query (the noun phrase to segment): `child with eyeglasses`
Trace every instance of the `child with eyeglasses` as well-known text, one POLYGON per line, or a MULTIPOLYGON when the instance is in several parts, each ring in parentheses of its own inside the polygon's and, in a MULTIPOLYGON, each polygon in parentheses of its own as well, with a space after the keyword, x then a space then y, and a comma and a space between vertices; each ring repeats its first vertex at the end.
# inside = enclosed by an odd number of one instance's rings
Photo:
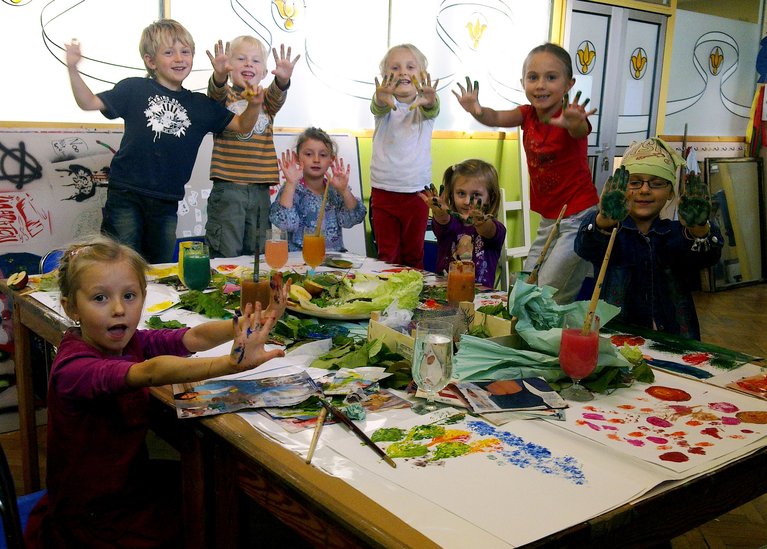
POLYGON ((618 319, 625 323, 700 340, 700 330, 691 291, 701 269, 715 264, 720 258, 723 241, 719 229, 709 221, 711 207, 705 184, 694 174, 688 175, 679 203, 679 221, 660 218, 661 212, 675 195, 674 184, 678 168, 685 162, 669 145, 659 138, 652 138, 631 145, 625 152, 621 166, 608 181, 603 190, 598 211, 592 213, 583 220, 575 241, 575 252, 593 264, 595 273, 599 271, 613 228, 619 227, 601 290, 602 299, 621 308, 618 319))

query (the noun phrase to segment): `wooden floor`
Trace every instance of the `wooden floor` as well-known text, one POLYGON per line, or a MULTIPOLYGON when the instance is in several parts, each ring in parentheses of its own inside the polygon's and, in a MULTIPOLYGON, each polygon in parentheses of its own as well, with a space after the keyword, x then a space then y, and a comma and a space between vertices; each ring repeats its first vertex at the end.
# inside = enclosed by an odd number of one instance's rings
MULTIPOLYGON (((702 328, 703 341, 762 357, 767 357, 767 290, 767 284, 760 284, 711 293, 699 293, 694 296, 702 328)), ((765 495, 671 541, 672 549, 753 549, 767 547, 767 495, 765 495)), ((0 434, 0 443, 8 456, 9 463, 17 486, 21 484, 21 459, 18 432, 0 434)), ((41 466, 45 468, 45 428, 41 427, 39 433, 41 466)))

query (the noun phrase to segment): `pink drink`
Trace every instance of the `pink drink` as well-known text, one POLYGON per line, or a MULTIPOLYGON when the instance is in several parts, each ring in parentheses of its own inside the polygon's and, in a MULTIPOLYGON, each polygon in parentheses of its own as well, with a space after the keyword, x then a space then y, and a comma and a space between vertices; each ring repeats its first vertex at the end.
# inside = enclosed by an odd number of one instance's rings
POLYGON ((597 364, 599 336, 597 330, 592 330, 589 334, 584 336, 579 328, 572 329, 563 329, 559 356, 561 369, 567 375, 576 380, 583 379, 593 372, 597 364))
POLYGON ((285 240, 267 240, 265 244, 265 258, 270 267, 274 269, 279 269, 285 265, 288 259, 288 242, 285 240))

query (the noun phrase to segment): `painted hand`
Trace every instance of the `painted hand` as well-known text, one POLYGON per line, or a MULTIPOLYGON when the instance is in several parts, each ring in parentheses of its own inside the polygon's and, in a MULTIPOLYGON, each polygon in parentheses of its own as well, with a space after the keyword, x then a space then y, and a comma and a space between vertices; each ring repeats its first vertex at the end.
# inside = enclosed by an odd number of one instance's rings
POLYGON ((708 221, 711 213, 711 203, 706 184, 701 179, 699 175, 694 173, 688 173, 686 179, 679 204, 679 214, 680 222, 685 226, 692 227, 705 225, 708 221))
POLYGON ((275 47, 272 51, 276 67, 272 72, 281 88, 284 88, 289 83, 292 73, 297 62, 301 58, 300 54, 291 60, 291 47, 288 47, 286 53, 284 44, 281 43, 279 57, 275 47))
POLYGON ((626 192, 630 173, 622 166, 615 171, 614 175, 609 177, 602 191, 600 202, 600 211, 601 215, 610 220, 619 222, 626 218, 629 212, 629 201, 626 192))
POLYGON ((472 82, 468 76, 466 78, 466 89, 459 82, 457 84, 460 91, 460 95, 453 90, 452 92, 458 100, 462 108, 467 112, 476 116, 481 115, 481 107, 478 100, 478 92, 479 88, 478 81, 475 80, 472 86, 472 82))
POLYGON ((572 103, 569 102, 569 94, 564 95, 561 114, 557 117, 549 120, 544 120, 543 122, 566 129, 572 129, 576 128, 590 116, 597 112, 596 108, 587 111, 586 108, 590 100, 589 98, 585 99, 583 103, 579 104, 581 93, 579 90, 576 94, 572 103))
POLYGON ((380 84, 377 76, 374 80, 376 89, 375 94, 377 104, 383 104, 389 106, 392 110, 396 110, 396 105, 393 94, 397 84, 394 74, 392 73, 384 77, 382 82, 380 84))
POLYGON ((439 194, 434 184, 424 187, 423 191, 418 192, 418 194, 435 215, 441 216, 450 215, 450 210, 448 206, 444 201, 442 196, 445 188, 441 188, 439 194))
POLYGON ((286 180, 286 184, 295 185, 300 180, 303 174, 302 166, 300 165, 298 155, 292 150, 287 150, 281 154, 281 158, 278 158, 278 166, 286 180))
POLYGON ((254 368, 272 358, 284 356, 284 351, 280 349, 267 352, 264 347, 270 332, 277 320, 273 314, 262 314, 260 304, 257 304, 254 312, 252 304, 247 303, 242 320, 238 321, 237 317, 233 318, 234 339, 229 358, 230 365, 237 371, 244 371, 254 368))
POLYGON ((413 78, 413 84, 417 91, 418 92, 416 98, 409 108, 410 111, 414 110, 421 106, 428 108, 432 107, 435 105, 439 80, 437 80, 432 84, 430 75, 426 72, 422 72, 420 82, 417 78, 413 78))
POLYGON ((476 227, 482 225, 488 220, 493 218, 494 216, 488 213, 488 205, 484 205, 481 198, 472 196, 469 203, 470 209, 469 214, 465 222, 468 224, 472 224, 476 227))
POLYGON ((224 44, 220 39, 214 46, 214 51, 213 55, 209 50, 205 51, 212 65, 215 75, 216 82, 225 81, 232 68, 229 61, 230 57, 230 44, 228 41, 224 46, 224 44))
POLYGON ((341 194, 347 189, 349 180, 351 166, 347 164, 344 169, 345 164, 342 158, 336 158, 331 165, 331 174, 328 179, 328 183, 341 194))

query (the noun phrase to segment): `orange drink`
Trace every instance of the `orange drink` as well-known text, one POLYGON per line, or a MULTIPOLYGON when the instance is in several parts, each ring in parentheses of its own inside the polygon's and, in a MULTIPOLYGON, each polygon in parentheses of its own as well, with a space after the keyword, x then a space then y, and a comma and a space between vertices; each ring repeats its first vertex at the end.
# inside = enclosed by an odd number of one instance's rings
POLYGON ((304 235, 302 256, 303 255, 304 262, 313 269, 320 265, 323 261, 325 256, 325 239, 323 234, 315 235, 315 232, 307 230, 304 235))
POLYGON ((448 275, 447 294, 447 300, 449 305, 456 306, 462 301, 466 301, 473 302, 475 289, 475 266, 473 261, 464 261, 458 260, 450 263, 448 275))
POLYGON ((272 292, 271 292, 269 276, 265 274, 260 275, 258 283, 253 278, 253 269, 243 269, 240 281, 241 288, 240 303, 240 308, 243 312, 247 303, 253 304, 254 309, 256 301, 260 303, 262 311, 266 309, 270 304, 272 292))

